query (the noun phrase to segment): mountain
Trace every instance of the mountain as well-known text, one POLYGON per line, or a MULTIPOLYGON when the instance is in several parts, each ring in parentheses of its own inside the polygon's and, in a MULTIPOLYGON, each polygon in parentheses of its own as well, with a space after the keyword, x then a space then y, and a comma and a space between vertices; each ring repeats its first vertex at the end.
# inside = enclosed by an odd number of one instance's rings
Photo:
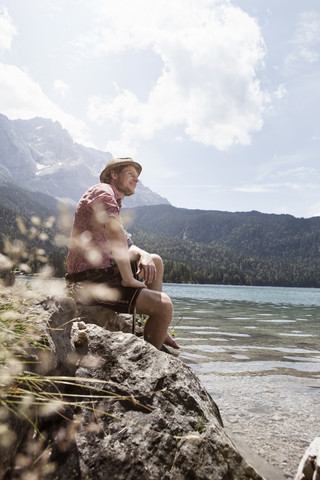
POLYGON ((232 251, 249 255, 254 255, 264 258, 295 258, 299 257, 320 259, 319 247, 320 243, 320 216, 307 219, 299 218, 286 214, 264 214, 256 211, 235 213, 219 211, 192 210, 163 205, 138 207, 129 212, 124 212, 128 218, 127 228, 131 233, 146 232, 157 235, 163 235, 172 238, 232 249, 232 251))
POLYGON ((320 217, 301 219, 288 215, 263 214, 258 212, 239 212, 235 213, 216 211, 190 210, 162 205, 129 209, 123 212, 126 228, 132 235, 133 242, 148 251, 156 252, 164 259, 165 269, 164 281, 178 283, 244 284, 248 285, 320 287, 320 256, 319 252, 320 230, 320 217))
POLYGON ((36 272, 47 263, 54 266, 56 276, 62 277, 65 273, 66 247, 72 223, 72 210, 66 206, 62 207, 55 198, 39 192, 33 192, 7 182, 5 185, 0 185, 0 278, 6 278, 8 269, 6 257, 12 262, 11 267, 29 271, 20 266, 27 264, 32 272, 36 272))
MULTIPOLYGON (((36 192, 41 192, 56 198, 63 199, 72 204, 76 204, 86 189, 90 186, 99 182, 99 175, 105 165, 112 157, 110 153, 100 151, 75 143, 67 131, 57 122, 38 117, 30 120, 11 120, 0 114, 0 181, 3 185, 6 181, 23 187, 36 192)), ((129 207, 140 205, 169 204, 168 200, 153 192, 139 182, 134 196, 126 199, 125 205, 129 207)))

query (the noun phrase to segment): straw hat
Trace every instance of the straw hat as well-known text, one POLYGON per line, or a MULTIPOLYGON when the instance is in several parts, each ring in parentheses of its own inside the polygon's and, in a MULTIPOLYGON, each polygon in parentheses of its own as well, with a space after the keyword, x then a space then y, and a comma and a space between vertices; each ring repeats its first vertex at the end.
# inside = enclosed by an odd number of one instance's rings
POLYGON ((127 158, 116 158, 109 161, 100 175, 100 182, 103 183, 108 183, 107 181, 108 175, 112 169, 121 166, 125 166, 132 165, 137 171, 139 176, 141 174, 142 168, 140 164, 136 162, 131 158, 129 157, 125 157, 127 158))

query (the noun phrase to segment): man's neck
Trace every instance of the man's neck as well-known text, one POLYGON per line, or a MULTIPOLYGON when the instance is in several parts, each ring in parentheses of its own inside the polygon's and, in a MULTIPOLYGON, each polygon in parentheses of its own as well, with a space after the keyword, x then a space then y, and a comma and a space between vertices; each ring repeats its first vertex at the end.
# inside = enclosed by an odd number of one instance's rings
POLYGON ((113 183, 108 184, 111 186, 115 193, 116 197, 121 199, 121 201, 124 199, 125 195, 120 193, 113 183))

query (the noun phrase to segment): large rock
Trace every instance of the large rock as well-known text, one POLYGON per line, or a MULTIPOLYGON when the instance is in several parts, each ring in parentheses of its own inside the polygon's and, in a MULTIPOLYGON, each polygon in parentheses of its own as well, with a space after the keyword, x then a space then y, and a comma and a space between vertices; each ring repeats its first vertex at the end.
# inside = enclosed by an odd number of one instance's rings
POLYGON ((32 478, 68 480, 72 478, 101 480, 112 479, 167 480, 172 479, 259 480, 263 479, 242 457, 224 430, 218 407, 190 368, 175 357, 159 351, 142 339, 128 333, 109 331, 106 317, 111 319, 110 328, 131 329, 131 319, 121 316, 116 320, 114 313, 100 307, 76 308, 73 299, 51 299, 41 302, 36 309, 42 309, 48 324, 47 334, 53 360, 47 363, 47 371, 52 375, 64 376, 60 385, 62 395, 59 415, 45 415, 39 420, 36 416, 32 417, 42 435, 42 444, 29 444, 34 429, 29 428, 29 437, 24 431, 24 438, 19 437, 20 447, 14 450, 14 458, 7 457, 1 478, 10 479, 21 478, 20 474, 30 475, 33 463, 30 459, 35 451, 38 460, 36 472, 32 478), (41 448, 50 445, 51 455, 41 454, 41 448), (23 465, 15 460, 23 453, 23 465), (94 323, 104 324, 104 328, 94 323))
MULTIPOLYGON (((71 332, 71 341, 78 356, 78 366, 74 376, 79 379, 91 379, 81 391, 86 397, 84 402, 80 396, 76 420, 78 427, 70 453, 55 451, 60 464, 55 473, 62 480, 70 478, 71 473, 76 470, 80 478, 111 479, 210 479, 259 479, 263 478, 246 463, 224 431, 218 407, 190 368, 174 357, 159 351, 143 340, 129 333, 111 332, 93 323, 103 323, 106 328, 106 310, 101 307, 85 307, 77 311, 78 315, 71 332)), ((110 316, 114 331, 114 314, 110 316)), ((131 328, 125 318, 126 329, 131 328)))
POLYGON ((307 449, 300 463, 297 474, 294 480, 320 480, 320 437, 316 437, 307 449))

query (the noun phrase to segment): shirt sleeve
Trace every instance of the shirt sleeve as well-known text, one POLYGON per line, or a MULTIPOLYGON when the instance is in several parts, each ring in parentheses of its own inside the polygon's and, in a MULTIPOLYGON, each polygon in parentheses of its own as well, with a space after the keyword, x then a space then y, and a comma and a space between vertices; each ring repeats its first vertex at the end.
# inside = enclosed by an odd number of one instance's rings
POLYGON ((109 192, 102 189, 96 189, 92 197, 88 199, 88 205, 93 209, 97 208, 103 210, 108 217, 112 216, 114 217, 118 217, 120 213, 120 207, 117 201, 113 192, 109 192))

